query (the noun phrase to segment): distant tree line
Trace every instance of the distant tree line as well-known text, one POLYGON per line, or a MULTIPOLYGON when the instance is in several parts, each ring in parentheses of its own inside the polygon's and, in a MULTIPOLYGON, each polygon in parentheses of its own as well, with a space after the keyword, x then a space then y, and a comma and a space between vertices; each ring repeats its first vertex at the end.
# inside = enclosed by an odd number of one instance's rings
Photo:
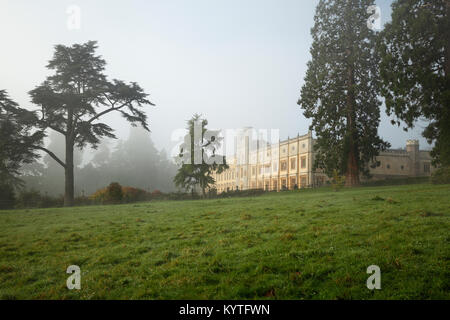
MULTIPOLYGON (((112 139, 104 140, 99 144, 98 149, 93 151, 89 159, 85 152, 83 160, 83 150, 75 148, 74 157, 75 191, 75 196, 89 196, 98 190, 107 186, 113 181, 125 186, 135 187, 150 192, 156 190, 167 192, 174 191, 175 187, 172 181, 177 168, 174 162, 170 160, 164 150, 158 152, 148 132, 139 128, 131 128, 129 137, 125 140, 119 140, 114 144, 112 139)), ((45 155, 42 162, 35 162, 23 166, 21 177, 27 190, 39 190, 43 193, 53 197, 62 195, 64 190, 63 169, 52 157, 45 155)), ((51 133, 48 148, 54 149, 55 154, 64 159, 64 140, 62 136, 56 133, 51 133)))

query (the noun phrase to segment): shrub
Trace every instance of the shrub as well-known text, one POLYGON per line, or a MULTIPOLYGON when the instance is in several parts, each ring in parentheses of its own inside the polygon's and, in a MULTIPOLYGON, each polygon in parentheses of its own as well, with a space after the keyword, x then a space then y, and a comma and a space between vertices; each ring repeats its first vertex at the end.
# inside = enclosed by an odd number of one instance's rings
POLYGON ((336 191, 340 190, 344 185, 345 181, 345 176, 340 175, 336 169, 334 169, 333 172, 333 177, 331 183, 333 190, 336 191))
POLYGON ((108 204, 129 203, 150 200, 151 196, 147 191, 138 188, 130 187, 123 187, 118 183, 111 183, 108 187, 100 189, 90 196, 89 199, 92 202, 104 204, 108 204))
POLYGON ((123 196, 122 186, 118 183, 116 182, 112 182, 106 189, 106 198, 103 200, 107 203, 116 204, 122 202, 123 196))
POLYGON ((42 195, 39 191, 33 190, 23 190, 18 196, 16 202, 16 208, 39 208, 62 207, 64 204, 64 200, 63 196, 57 197, 53 197, 46 195, 48 194, 42 195))
POLYGON ((446 166, 448 167, 442 167, 433 172, 432 176, 431 177, 431 182, 434 184, 450 184, 450 166, 446 166))
POLYGON ((84 196, 79 196, 81 197, 76 197, 74 200, 74 205, 77 206, 83 206, 95 204, 93 203, 95 202, 91 200, 91 198, 84 196))
POLYGON ((90 199, 90 200, 96 203, 104 203, 106 200, 107 188, 103 188, 98 190, 88 198, 90 199))
POLYGON ((187 193, 183 192, 171 192, 173 193, 169 193, 167 197, 168 200, 189 200, 198 198, 198 195, 196 194, 187 193))
POLYGON ((46 194, 44 195, 40 195, 40 200, 37 207, 42 208, 60 207, 64 206, 64 198, 63 196, 57 197, 51 197, 46 194))
POLYGON ((163 195, 163 193, 159 190, 155 189, 157 190, 155 190, 150 194, 155 197, 163 195))
POLYGON ((238 190, 232 190, 220 193, 214 197, 218 198, 237 197, 249 197, 261 195, 265 193, 266 193, 266 191, 262 189, 254 189, 240 190, 236 189, 238 190))
POLYGON ((368 187, 383 186, 405 185, 407 184, 418 184, 427 183, 431 180, 430 179, 429 177, 410 177, 402 178, 395 177, 391 178, 390 178, 378 180, 373 180, 364 181, 360 184, 368 187))
POLYGON ((41 196, 39 192, 40 191, 32 190, 24 190, 19 193, 19 194, 17 198, 17 207, 20 208, 30 208, 37 207, 40 202, 41 196))
POLYGON ((14 207, 16 199, 15 196, 14 189, 12 186, 5 184, 0 184, 0 210, 3 209, 10 209, 14 207))
POLYGON ((124 202, 128 203, 133 202, 144 201, 149 199, 149 193, 146 191, 138 188, 130 187, 122 187, 123 199, 124 202))
POLYGON ((165 194, 163 193, 159 190, 155 190, 151 193, 150 198, 153 199, 162 199, 166 198, 165 194))
MULTIPOLYGON (((216 198, 217 196, 217 189, 214 187, 213 187, 209 189, 208 192, 208 197, 211 198, 216 198)), ((228 190, 227 192, 229 192, 228 190)))

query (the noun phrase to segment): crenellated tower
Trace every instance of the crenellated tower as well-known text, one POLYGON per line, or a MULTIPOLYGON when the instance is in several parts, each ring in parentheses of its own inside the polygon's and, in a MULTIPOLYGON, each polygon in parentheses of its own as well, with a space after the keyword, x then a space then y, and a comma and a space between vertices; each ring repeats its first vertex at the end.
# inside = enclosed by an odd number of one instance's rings
POLYGON ((409 154, 410 158, 410 172, 411 176, 418 176, 420 172, 419 151, 419 141, 417 140, 407 140, 406 146, 406 150, 409 154))

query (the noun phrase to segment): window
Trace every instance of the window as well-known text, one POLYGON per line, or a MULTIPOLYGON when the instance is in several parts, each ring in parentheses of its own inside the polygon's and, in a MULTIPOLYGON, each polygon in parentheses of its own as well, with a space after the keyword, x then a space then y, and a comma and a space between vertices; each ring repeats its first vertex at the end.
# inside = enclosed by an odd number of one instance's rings
POLYGON ((401 170, 404 170, 404 166, 402 164, 401 166, 401 170))
POLYGON ((295 151, 295 146, 292 146, 291 149, 293 151, 295 151))
POLYGON ((277 162, 273 162, 273 172, 277 172, 278 170, 278 163, 277 162))
POLYGON ((292 158, 291 160, 290 158, 290 168, 291 170, 295 170, 296 168, 296 158, 292 158))
POLYGON ((290 182, 290 188, 292 189, 296 188, 297 184, 296 183, 296 179, 295 177, 291 177, 290 182))
POLYGON ((425 163, 424 166, 424 173, 430 173, 430 164, 429 163, 425 163))
POLYGON ((305 157, 301 157, 301 168, 306 168, 306 157, 304 156, 305 157))
POLYGON ((302 148, 305 148, 305 144, 302 144, 302 148))
POLYGON ((286 161, 281 161, 281 171, 286 171, 287 170, 287 166, 286 161))
POLYGON ((387 166, 387 169, 390 169, 390 164, 387 164, 386 168, 387 166))
POLYGON ((256 172, 256 168, 254 167, 252 167, 252 176, 255 176, 256 172))

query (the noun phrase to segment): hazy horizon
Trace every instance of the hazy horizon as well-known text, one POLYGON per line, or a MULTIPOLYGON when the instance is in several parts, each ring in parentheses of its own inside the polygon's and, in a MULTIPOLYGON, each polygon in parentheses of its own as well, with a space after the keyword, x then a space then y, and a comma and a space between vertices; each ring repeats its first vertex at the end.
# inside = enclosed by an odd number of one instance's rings
MULTIPOLYGON (((137 82, 150 94, 150 100, 157 106, 148 108, 148 113, 152 139, 159 150, 164 148, 169 154, 176 142, 170 140, 175 129, 184 128, 188 119, 196 112, 208 119, 210 129, 237 129, 248 126, 258 129, 280 129, 280 140, 307 133, 310 121, 304 117, 297 103, 310 56, 311 30, 317 1, 212 1, 198 0, 189 2, 183 1, 134 1, 119 3, 100 1, 18 1, 12 2, 0 1, 0 24, 5 31, 3 48, 0 52, 0 89, 6 89, 12 99, 23 107, 32 108, 28 92, 43 81, 50 72, 45 67, 52 56, 56 44, 70 45, 91 40, 98 41, 98 52, 107 62, 106 73, 108 77, 137 82), (69 16, 66 11, 70 4, 81 8, 81 30, 69 30, 66 25, 69 16)), ((407 139, 418 139, 422 150, 431 148, 421 135, 422 130, 420 126, 408 132, 391 125, 383 109, 379 131, 381 136, 392 144, 392 148, 404 148, 407 139)), ((130 125, 117 114, 103 119, 111 124, 120 139, 128 138, 130 125)), ((378 0, 377 4, 381 7, 383 23, 390 19, 390 0, 378 0)))

